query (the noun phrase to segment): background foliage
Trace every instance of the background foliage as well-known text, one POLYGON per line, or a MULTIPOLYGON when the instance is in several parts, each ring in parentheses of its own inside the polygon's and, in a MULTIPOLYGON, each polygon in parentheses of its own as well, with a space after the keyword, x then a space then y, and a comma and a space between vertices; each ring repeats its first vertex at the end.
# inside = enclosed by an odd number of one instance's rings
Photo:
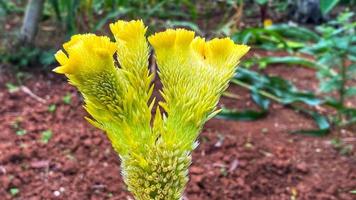
MULTIPOLYGON (((271 101, 284 105, 313 118, 318 126, 317 130, 301 130, 296 132, 318 135, 324 135, 333 127, 350 125, 356 121, 356 109, 346 105, 345 101, 356 94, 355 81, 356 40, 355 31, 356 26, 354 13, 349 11, 355 8, 355 0, 330 0, 320 1, 319 8, 323 16, 323 23, 316 25, 304 25, 293 22, 293 18, 288 19, 289 9, 294 6, 290 1, 279 0, 275 1, 261 0, 227 0, 223 1, 203 0, 190 1, 184 0, 78 0, 69 1, 65 0, 47 0, 44 5, 39 35, 46 33, 56 36, 52 45, 51 41, 33 46, 21 46, 17 48, 12 48, 19 27, 9 27, 7 31, 2 31, 0 37, 5 39, 0 44, 1 62, 11 64, 14 69, 18 70, 24 67, 40 65, 46 69, 54 64, 53 54, 60 44, 75 33, 94 32, 100 34, 108 31, 104 28, 110 22, 121 18, 130 19, 142 18, 146 24, 150 25, 149 33, 171 27, 182 27, 192 29, 198 34, 209 38, 215 36, 229 36, 236 42, 251 45, 255 49, 273 52, 287 51, 287 55, 279 56, 255 56, 244 60, 232 83, 248 89, 251 93, 251 97, 260 110, 231 110, 225 107, 218 117, 227 119, 240 120, 255 120, 268 115, 271 101), (301 91, 295 85, 281 77, 266 74, 263 70, 276 64, 309 68, 316 71, 316 76, 320 82, 318 91, 301 91), (316 108, 320 106, 335 110, 335 114, 320 114, 316 108), (335 8, 339 10, 333 14, 335 8)), ((11 1, 0 0, 0 22, 4 23, 16 15, 24 15, 26 3, 18 0, 11 1)))

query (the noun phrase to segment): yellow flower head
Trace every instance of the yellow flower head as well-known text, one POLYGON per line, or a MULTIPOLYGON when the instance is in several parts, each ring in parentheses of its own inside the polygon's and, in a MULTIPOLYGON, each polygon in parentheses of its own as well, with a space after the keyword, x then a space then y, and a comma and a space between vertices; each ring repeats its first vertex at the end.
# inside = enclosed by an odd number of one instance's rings
POLYGON ((270 19, 265 19, 263 22, 264 28, 267 28, 273 25, 273 21, 270 19))
POLYGON ((176 200, 181 199, 185 186, 188 181, 188 168, 191 162, 191 151, 196 145, 196 139, 204 123, 218 112, 216 106, 220 97, 234 73, 240 58, 248 51, 249 47, 242 45, 236 45, 230 38, 216 39, 206 42, 204 38, 196 37, 194 32, 183 29, 171 29, 155 34, 148 39, 154 49, 160 77, 163 87, 161 93, 164 100, 158 103, 165 112, 161 112, 158 105, 153 121, 151 114, 154 102, 151 98, 153 89, 152 76, 148 69, 149 47, 145 35, 147 29, 141 20, 125 22, 120 20, 109 25, 116 40, 112 43, 108 37, 91 34, 76 35, 68 42, 63 45, 64 50, 58 51, 55 56, 60 65, 53 71, 66 75, 70 81, 83 95, 85 103, 85 108, 92 118, 87 120, 95 126, 105 131, 114 148, 118 153, 122 162, 122 173, 128 188, 138 200, 155 199, 167 199, 176 200), (118 64, 114 60, 113 55, 117 55, 118 64), (164 172, 165 176, 161 176, 160 172, 164 172))
MULTIPOLYGON (((197 56, 207 65, 218 67, 227 67, 233 65, 232 67, 235 67, 241 57, 247 53, 249 49, 249 47, 245 45, 236 45, 230 38, 215 39, 206 42, 204 38, 198 37, 194 37, 194 32, 183 29, 168 29, 166 31, 154 34, 155 35, 149 37, 148 40, 155 50, 159 63, 160 61, 160 57, 164 58, 166 55, 172 57, 171 51, 176 51, 172 53, 181 54, 176 56, 181 57, 184 52, 190 54, 190 56, 197 56)), ((194 62, 196 58, 193 58, 193 62, 194 62)))
POLYGON ((166 31, 157 33, 152 36, 151 35, 148 39, 150 43, 156 51, 165 50, 166 50, 175 46, 181 47, 185 47, 189 46, 189 45, 193 39, 195 34, 193 31, 189 31, 184 29, 167 29, 166 31))
MULTIPOLYGON (((142 20, 133 20, 128 22, 120 20, 116 22, 111 24, 110 25, 110 29, 114 36, 116 41, 117 49, 118 59, 120 66, 126 69, 135 71, 135 69, 129 69, 133 66, 138 66, 140 69, 144 66, 148 67, 148 57, 149 51, 148 46, 145 35, 147 29, 143 24, 142 20)), ((138 76, 142 75, 137 74, 138 76)))
POLYGON ((238 63, 240 58, 248 52, 249 48, 248 46, 244 45, 240 45, 234 44, 234 42, 229 38, 223 38, 221 39, 214 39, 205 43, 205 54, 206 62, 213 66, 217 67, 221 69, 225 67, 234 68, 235 68, 238 63))
POLYGON ((144 25, 142 21, 143 20, 133 20, 129 22, 121 20, 118 21, 110 24, 110 29, 112 33, 113 33, 116 40, 120 40, 127 41, 141 39, 141 37, 145 35, 147 29, 144 25))
MULTIPOLYGON (((216 105, 222 93, 226 88, 230 79, 233 75, 240 58, 249 51, 249 47, 244 45, 236 45, 230 38, 214 39, 206 42, 204 38, 194 37, 194 32, 182 29, 169 29, 156 34, 147 38, 155 51, 157 61, 163 86, 162 95, 166 101, 159 104, 167 111, 168 117, 166 123, 169 135, 162 134, 163 138, 172 143, 186 140, 194 142, 197 135, 203 123, 215 113, 216 105)), ((194 143, 190 143, 186 148, 191 148, 194 143)))
POLYGON ((107 64, 107 62, 111 62, 111 59, 116 50, 116 46, 108 37, 102 36, 97 36, 93 34, 82 34, 73 36, 70 41, 64 44, 63 47, 65 51, 59 50, 55 55, 56 60, 62 65, 54 69, 55 72, 65 74, 94 73, 105 68, 107 64))

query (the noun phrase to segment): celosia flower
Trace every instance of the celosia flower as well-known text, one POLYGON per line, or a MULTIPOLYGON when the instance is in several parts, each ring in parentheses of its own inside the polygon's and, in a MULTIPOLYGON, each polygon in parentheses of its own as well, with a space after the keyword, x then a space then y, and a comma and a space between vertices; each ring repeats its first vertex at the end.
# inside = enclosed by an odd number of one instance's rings
POLYGON ((153 91, 152 76, 149 72, 148 67, 149 48, 145 38, 146 28, 141 21, 119 21, 109 25, 114 35, 116 42, 111 42, 109 38, 92 34, 76 35, 68 42, 63 45, 64 49, 57 52, 55 56, 60 65, 53 71, 67 75, 69 82, 78 88, 84 97, 86 109, 92 118, 86 118, 90 123, 106 132, 115 150, 121 158, 122 174, 129 189, 137 200, 162 199, 172 200, 181 199, 184 188, 188 180, 188 168, 191 162, 191 151, 195 148, 197 137, 205 122, 217 113, 216 106, 223 91, 227 88, 228 84, 234 73, 240 58, 248 51, 249 47, 235 44, 228 38, 211 40, 206 42, 203 38, 195 37, 194 32, 182 29, 170 29, 149 37, 149 41, 154 48, 159 69, 159 75, 163 84, 162 95, 165 102, 159 102, 154 119, 151 126, 151 114, 154 101, 149 102, 153 91), (159 107, 163 108, 166 114, 162 114, 159 107), (113 55, 117 55, 117 64, 113 55))

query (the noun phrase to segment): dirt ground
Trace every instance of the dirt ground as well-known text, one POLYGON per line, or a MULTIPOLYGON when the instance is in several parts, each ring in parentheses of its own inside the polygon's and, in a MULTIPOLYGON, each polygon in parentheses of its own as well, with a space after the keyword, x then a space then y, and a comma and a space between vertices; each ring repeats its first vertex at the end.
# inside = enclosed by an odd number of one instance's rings
MULTIPOLYGON (((5 69, 0 77, 0 199, 36 200, 45 199, 95 200, 108 199, 114 200, 133 199, 125 188, 120 173, 120 160, 113 150, 104 133, 92 127, 83 117, 87 115, 82 106, 82 99, 73 87, 69 86, 63 78, 55 74, 39 72, 27 73, 29 77, 23 83, 26 88, 12 93, 5 87, 5 83, 16 83, 15 76, 5 69), (41 132, 51 130, 53 134, 47 143, 41 141, 41 132), (64 103, 62 98, 68 94, 72 97, 69 104, 64 103), (56 108, 52 113, 48 109, 50 104, 55 104, 56 108), (20 135, 16 134, 20 130, 26 130, 26 134, 20 135), (25 89, 30 91, 41 99, 31 96, 25 89)), ((193 154, 193 163, 190 169, 190 180, 185 193, 185 200, 328 200, 354 200, 356 196, 352 191, 356 190, 356 154, 354 149, 342 154, 331 142, 334 137, 340 137, 344 145, 356 145, 355 130, 349 129, 334 130, 326 137, 315 137, 288 133, 293 130, 314 127, 313 121, 305 116, 278 104, 272 104, 272 110, 266 118, 251 122, 232 121, 217 119, 209 120, 199 138, 200 144, 193 154)), ((306 68, 273 66, 267 69, 268 74, 280 75, 292 81, 298 80, 298 87, 305 89, 314 89, 318 86, 313 71, 306 68)), ((248 91, 232 85, 228 90, 239 95, 239 100, 223 97, 220 104, 232 108, 245 108, 254 106, 250 100, 248 91)))

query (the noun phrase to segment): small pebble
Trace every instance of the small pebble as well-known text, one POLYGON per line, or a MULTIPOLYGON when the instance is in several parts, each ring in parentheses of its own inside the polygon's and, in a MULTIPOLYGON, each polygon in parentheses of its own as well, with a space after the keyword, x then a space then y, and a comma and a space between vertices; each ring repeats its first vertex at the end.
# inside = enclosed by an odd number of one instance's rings
POLYGON ((56 197, 60 196, 60 192, 58 191, 54 191, 53 195, 54 193, 54 197, 55 195, 56 197))

